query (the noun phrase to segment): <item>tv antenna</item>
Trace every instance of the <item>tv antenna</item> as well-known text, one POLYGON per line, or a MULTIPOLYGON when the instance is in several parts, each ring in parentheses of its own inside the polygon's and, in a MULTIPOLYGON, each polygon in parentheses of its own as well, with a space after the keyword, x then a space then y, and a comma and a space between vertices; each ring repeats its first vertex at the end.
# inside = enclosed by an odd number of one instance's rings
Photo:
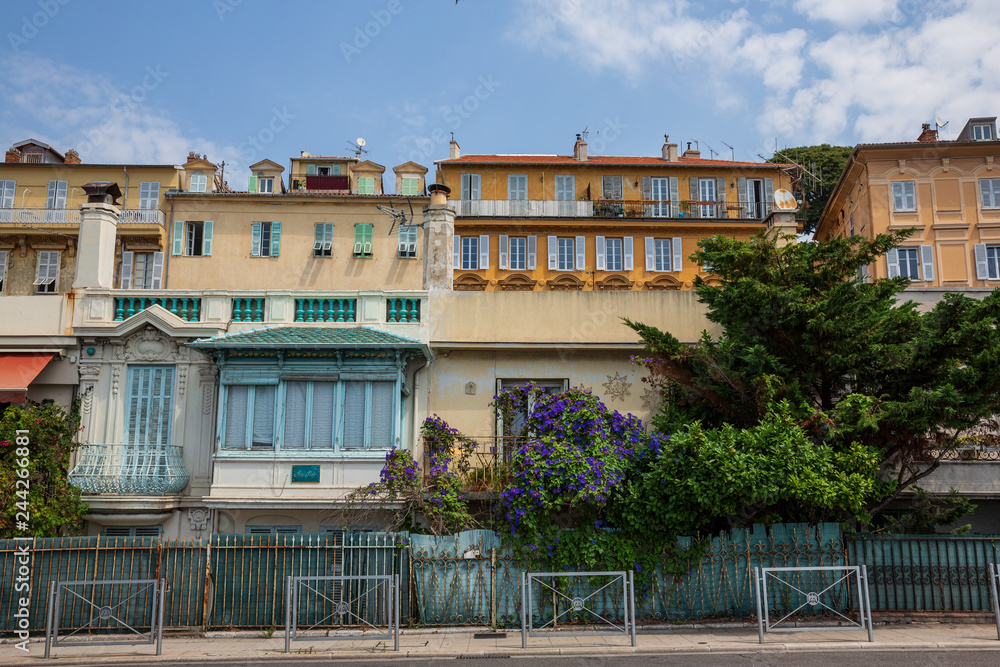
POLYGON ((368 154, 368 150, 365 149, 366 142, 364 138, 358 137, 354 143, 347 142, 349 149, 353 151, 357 159, 360 159, 361 153, 368 154))
MULTIPOLYGON (((704 142, 710 153, 710 159, 714 159, 716 158, 714 157, 718 155, 718 152, 713 149, 707 142, 704 142)), ((698 144, 697 140, 696 142, 695 141, 696 145, 698 144)))
MULTIPOLYGON (((591 133, 589 130, 589 126, 586 126, 582 132, 580 134, 584 141, 586 141, 591 133)), ((599 135, 599 131, 595 130, 592 134, 599 135)))
POLYGON ((730 149, 731 153, 731 161, 735 161, 735 152, 733 146, 732 146, 727 143, 723 141, 721 143, 725 146, 730 149))
POLYGON ((387 235, 391 235, 397 223, 401 228, 418 227, 424 227, 424 221, 418 224, 413 222, 414 217, 414 213, 411 200, 408 196, 406 200, 409 208, 409 217, 405 210, 394 207, 392 201, 388 206, 379 204, 377 207, 380 211, 391 217, 393 222, 387 235))

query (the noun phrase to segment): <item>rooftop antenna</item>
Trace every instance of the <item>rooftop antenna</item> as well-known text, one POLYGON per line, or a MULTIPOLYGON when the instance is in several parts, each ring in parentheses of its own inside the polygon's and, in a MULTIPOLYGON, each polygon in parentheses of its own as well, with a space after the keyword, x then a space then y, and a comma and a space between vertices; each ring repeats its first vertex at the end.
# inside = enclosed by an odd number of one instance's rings
MULTIPOLYGON (((587 140, 590 133, 589 128, 589 126, 586 126, 582 132, 581 131, 580 135, 584 140, 585 141, 587 140)), ((599 131, 595 130, 592 134, 599 135, 599 131)))
POLYGON ((949 121, 942 121, 941 116, 935 116, 935 123, 937 130, 941 130, 948 125, 949 121))
POLYGON ((414 213, 411 200, 408 196, 406 199, 409 207, 409 218, 406 211, 394 207, 391 200, 389 206, 378 204, 377 208, 384 213, 392 218, 392 224, 387 235, 391 235, 397 223, 401 228, 418 227, 424 227, 424 222, 417 224, 413 223, 414 213))
POLYGON ((224 183, 225 181, 225 168, 227 163, 223 160, 224 161, 221 161, 219 166, 220 166, 221 171, 220 176, 220 181, 224 183))
POLYGON ((348 142, 349 149, 353 151, 355 154, 356 159, 360 159, 361 153, 368 154, 368 151, 364 147, 366 143, 365 139, 359 136, 354 143, 348 142))
MULTIPOLYGON (((706 142, 706 146, 708 149, 710 153, 710 159, 715 159, 715 156, 719 153, 716 151, 706 142)), ((698 143, 696 140, 696 144, 698 143)))
POLYGON ((731 161, 735 161, 735 154, 733 146, 732 146, 727 143, 723 141, 721 143, 731 150, 731 161))

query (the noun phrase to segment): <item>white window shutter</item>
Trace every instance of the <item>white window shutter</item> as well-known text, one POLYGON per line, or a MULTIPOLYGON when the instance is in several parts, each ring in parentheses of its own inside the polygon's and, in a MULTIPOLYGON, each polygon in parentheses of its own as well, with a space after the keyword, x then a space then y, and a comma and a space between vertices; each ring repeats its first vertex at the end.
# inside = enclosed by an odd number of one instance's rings
POLYGON ((2 286, 5 279, 7 263, 7 250, 0 250, 0 289, 2 289, 2 286))
POLYGON ((184 252, 184 237, 185 223, 179 220, 174 222, 173 238, 172 243, 172 255, 182 255, 184 252))
POLYGON ((898 252, 897 248, 891 248, 886 254, 887 267, 888 277, 891 278, 899 277, 900 273, 899 269, 898 252))
POLYGON ((120 280, 120 289, 131 289, 134 255, 134 253, 129 251, 122 251, 122 262, 120 280))
POLYGON ((915 201, 915 183, 911 181, 905 184, 905 203, 908 210, 916 210, 915 201))
POLYGON ((262 224, 261 222, 252 222, 252 228, 251 251, 251 256, 255 257, 259 257, 261 253, 261 246, 262 224))
POLYGON ((153 259, 152 270, 151 289, 162 289, 162 278, 164 263, 164 252, 153 252, 153 259))
POLYGON ((981 208, 989 208, 992 204, 992 188, 991 181, 980 178, 979 183, 981 203, 981 208))
POLYGON ((596 245, 596 270, 605 270, 605 253, 606 249, 605 242, 605 237, 601 236, 597 236, 595 241, 596 245))
POLYGON ((683 264, 682 241, 682 237, 673 237, 671 245, 672 257, 671 271, 681 271, 683 264))
POLYGON ((774 186, 772 177, 763 179, 764 187, 764 202, 761 211, 765 218, 768 210, 773 210, 774 204, 774 186))
POLYGON ((652 237, 645 237, 644 240, 646 271, 655 271, 654 238, 652 237))
POLYGON ((984 280, 989 279, 988 267, 987 250, 986 244, 974 244, 974 254, 976 269, 977 279, 984 280))
POLYGON ((935 281, 934 260, 934 250, 932 245, 920 245, 920 253, 922 269, 922 279, 925 281, 935 281))
POLYGON ((548 261, 548 269, 554 271, 558 269, 557 255, 558 251, 557 246, 557 236, 548 236, 547 239, 548 261))
POLYGON ((455 234, 454 238, 453 259, 453 268, 457 269, 461 267, 461 236, 455 234))
POLYGON ((499 254, 499 270, 508 270, 508 235, 499 235, 499 246, 498 250, 499 254))
POLYGON ((585 237, 581 236, 577 236, 575 239, 576 261, 576 271, 584 271, 586 266, 586 250, 585 237))
POLYGON ((623 245, 624 249, 623 266, 623 270, 629 271, 634 269, 633 254, 633 237, 629 236, 625 236, 623 245))
POLYGON ((489 235, 480 235, 480 262, 479 269, 489 269, 489 235))
POLYGON ((670 201, 671 217, 679 217, 680 211, 679 182, 677 177, 669 177, 669 193, 670 201))
POLYGON ((212 252, 214 221, 208 220, 203 222, 203 239, 202 256, 211 256, 212 252))
POLYGON ((535 270, 537 263, 537 237, 533 235, 529 235, 527 238, 527 253, 526 264, 527 270, 535 270))

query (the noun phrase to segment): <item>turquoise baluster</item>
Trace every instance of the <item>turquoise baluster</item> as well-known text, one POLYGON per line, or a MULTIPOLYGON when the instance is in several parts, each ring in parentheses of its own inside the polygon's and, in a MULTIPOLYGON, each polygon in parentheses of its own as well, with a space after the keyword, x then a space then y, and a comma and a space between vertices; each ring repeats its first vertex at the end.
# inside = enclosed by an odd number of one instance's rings
POLYGON ((346 321, 353 322, 355 321, 355 305, 356 301, 353 299, 347 299, 348 310, 346 316, 346 321))
POLYGON ((395 305, 397 301, 396 299, 388 299, 389 309, 387 321, 391 323, 397 322, 397 313, 395 305))
POLYGON ((304 299, 296 299, 295 322, 302 322, 304 316, 303 307, 303 303, 304 299))
POLYGON ((244 321, 252 321, 252 314, 250 308, 250 299, 242 299, 244 308, 243 313, 243 317, 244 321))
POLYGON ((314 322, 314 299, 310 299, 306 302, 308 303, 306 314, 306 322, 314 322))
POLYGON ((232 319, 234 323, 241 321, 239 299, 233 299, 232 306, 232 319))
POLYGON ((126 311, 126 319, 132 317, 135 313, 135 299, 130 297, 128 300, 130 305, 126 311))
POLYGON ((120 297, 116 297, 115 301, 116 303, 115 317, 115 321, 122 321, 124 318, 124 299, 120 297))
POLYGON ((192 311, 191 316, 189 321, 200 321, 200 299, 192 299, 192 311))
POLYGON ((418 308, 419 304, 419 300, 415 299, 409 300, 410 309, 409 313, 410 315, 409 322, 414 323, 419 322, 419 313, 418 308))
POLYGON ((180 298, 181 307, 177 315, 183 320, 188 321, 188 298, 180 298))
POLYGON ((253 301, 255 302, 254 319, 255 322, 263 322, 263 314, 264 298, 258 298, 253 301))
POLYGON ((319 302, 317 321, 326 322, 330 321, 331 304, 329 299, 320 299, 319 302))

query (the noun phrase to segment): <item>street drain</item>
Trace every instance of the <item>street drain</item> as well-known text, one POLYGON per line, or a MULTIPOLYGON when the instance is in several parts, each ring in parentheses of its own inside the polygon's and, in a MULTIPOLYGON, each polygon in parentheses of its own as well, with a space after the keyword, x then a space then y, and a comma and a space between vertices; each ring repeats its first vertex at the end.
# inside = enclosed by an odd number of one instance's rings
POLYGON ((508 659, 512 657, 508 654, 493 654, 486 653, 482 654, 460 654, 457 659, 508 659))
POLYGON ((507 633, 503 632, 487 632, 483 633, 474 633, 474 639, 504 639, 507 637, 507 633))

